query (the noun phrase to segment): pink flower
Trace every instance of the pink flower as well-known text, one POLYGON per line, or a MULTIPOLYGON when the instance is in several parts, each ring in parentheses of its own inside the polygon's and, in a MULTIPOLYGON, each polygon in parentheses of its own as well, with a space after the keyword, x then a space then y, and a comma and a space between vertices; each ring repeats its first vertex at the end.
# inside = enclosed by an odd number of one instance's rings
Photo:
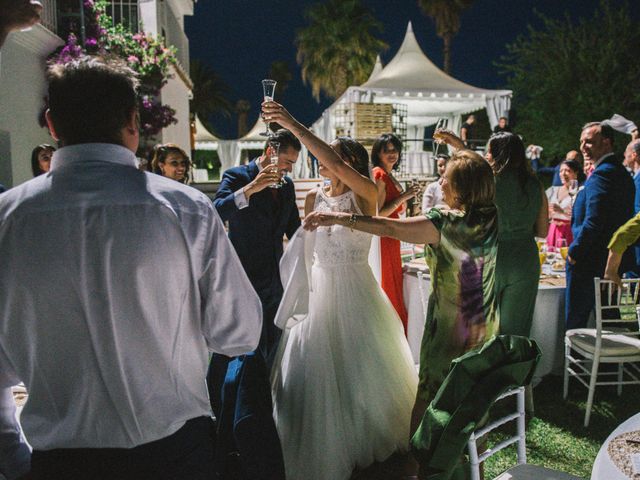
POLYGON ((134 55, 129 55, 127 59, 128 62, 131 63, 138 63, 139 61, 138 57, 134 55))

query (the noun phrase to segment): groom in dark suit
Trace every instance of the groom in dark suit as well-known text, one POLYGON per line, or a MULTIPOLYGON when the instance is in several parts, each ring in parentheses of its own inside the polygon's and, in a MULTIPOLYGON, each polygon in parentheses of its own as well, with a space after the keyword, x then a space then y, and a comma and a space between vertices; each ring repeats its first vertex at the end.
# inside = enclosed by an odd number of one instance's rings
POLYGON ((226 170, 213 202, 223 221, 228 221, 229 237, 254 288, 263 303, 263 329, 259 347, 269 367, 279 340, 281 332, 273 323, 283 292, 278 265, 283 254, 283 238, 285 234, 290 239, 301 224, 295 198, 295 188, 292 180, 284 175, 291 172, 301 149, 300 141, 288 130, 280 129, 265 145, 262 155, 245 165, 226 170), (271 141, 279 142, 278 165, 271 165, 271 141), (284 182, 281 188, 269 188, 281 178, 284 182))
POLYGON ((279 440, 273 418, 269 374, 281 334, 273 321, 283 294, 283 286, 280 278, 279 263, 283 253, 283 236, 291 238, 301 224, 295 198, 294 183, 284 174, 291 172, 301 149, 301 144, 291 132, 281 128, 266 143, 262 155, 245 165, 228 169, 224 174, 214 200, 214 204, 222 220, 228 223, 229 237, 252 284, 261 299, 263 314, 262 332, 257 353, 233 359, 219 355, 213 355, 207 379, 212 407, 218 423, 216 454, 217 477, 222 479, 237 478, 256 480, 284 480, 284 463, 279 440), (278 162, 271 164, 272 151, 271 142, 279 142, 278 162), (269 188, 280 182, 281 188, 269 188))
MULTIPOLYGON (((634 203, 635 189, 633 181, 620 160, 614 153, 612 127, 594 122, 584 125, 580 139, 580 147, 585 160, 595 162, 595 169, 576 198, 572 213, 572 231, 574 239, 569 249, 567 260, 566 315, 566 329, 585 327, 595 301, 594 278, 603 276, 608 254, 607 246, 614 232, 634 215, 634 203)), ((628 250, 623 262, 622 271, 626 271, 633 264, 632 251, 628 250)))

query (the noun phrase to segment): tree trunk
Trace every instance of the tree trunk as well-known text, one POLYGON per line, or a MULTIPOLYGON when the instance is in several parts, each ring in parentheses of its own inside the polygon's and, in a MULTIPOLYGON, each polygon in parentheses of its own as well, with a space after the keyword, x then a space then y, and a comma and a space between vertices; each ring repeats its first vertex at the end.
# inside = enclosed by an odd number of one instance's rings
POLYGON ((443 37, 444 45, 443 49, 444 59, 444 72, 451 75, 451 47, 453 36, 454 35, 450 33, 446 33, 443 37))
POLYGON ((247 100, 241 99, 236 104, 236 109, 238 124, 238 138, 244 136, 248 131, 247 117, 250 110, 250 104, 247 100))

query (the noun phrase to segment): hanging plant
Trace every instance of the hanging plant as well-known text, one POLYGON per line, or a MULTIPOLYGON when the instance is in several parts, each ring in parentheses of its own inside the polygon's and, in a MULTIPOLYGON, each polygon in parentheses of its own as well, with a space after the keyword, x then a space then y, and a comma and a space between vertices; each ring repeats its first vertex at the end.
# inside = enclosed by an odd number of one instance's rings
MULTIPOLYGON (((163 105, 159 100, 161 90, 171 76, 169 68, 177 63, 174 47, 165 47, 162 39, 157 39, 145 33, 131 33, 119 24, 114 26, 111 18, 106 13, 107 2, 103 0, 84 0, 85 32, 84 45, 74 33, 69 34, 65 45, 50 56, 49 62, 62 64, 86 54, 106 55, 111 54, 123 58, 132 70, 136 72, 140 81, 139 96, 139 106, 141 129, 141 135, 146 141, 169 125, 177 123, 175 116, 176 111, 167 105, 163 105)), ((41 115, 41 123, 44 127, 44 115, 41 115)))

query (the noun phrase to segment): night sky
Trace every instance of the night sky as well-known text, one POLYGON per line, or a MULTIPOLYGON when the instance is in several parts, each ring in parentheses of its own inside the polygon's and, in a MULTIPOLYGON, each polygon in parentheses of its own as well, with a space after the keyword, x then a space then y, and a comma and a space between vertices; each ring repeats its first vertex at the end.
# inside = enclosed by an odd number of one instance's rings
MULTIPOLYGON (((249 129, 256 120, 262 96, 261 79, 266 78, 272 61, 283 60, 290 65, 293 77, 283 97, 279 97, 276 89, 276 100, 282 101, 292 114, 304 123, 311 125, 332 102, 324 98, 319 104, 312 98, 310 87, 304 85, 296 59, 294 40, 296 30, 306 25, 303 15, 305 7, 317 2, 313 0, 199 0, 196 4, 194 17, 185 17, 186 33, 190 41, 191 59, 197 59, 213 68, 231 88, 230 100, 247 99, 253 104, 248 123, 249 129)), ((553 18, 563 17, 566 12, 574 19, 592 15, 600 0, 476 0, 471 8, 464 12, 461 19, 461 29, 453 43, 453 76, 467 83, 484 88, 504 88, 504 78, 499 76, 494 63, 505 51, 505 45, 514 41, 518 35, 526 33, 527 25, 540 26, 535 10, 553 18)), ((421 48, 436 65, 442 68, 442 40, 436 36, 434 22, 422 13, 415 0, 362 0, 384 26, 384 30, 379 36, 389 45, 389 49, 381 54, 384 66, 388 63, 401 45, 408 21, 412 22, 414 31, 421 48)), ((237 121, 235 115, 230 119, 212 118, 216 132, 224 138, 237 138, 237 121)), ((614 6, 624 1, 612 0, 614 6)))

